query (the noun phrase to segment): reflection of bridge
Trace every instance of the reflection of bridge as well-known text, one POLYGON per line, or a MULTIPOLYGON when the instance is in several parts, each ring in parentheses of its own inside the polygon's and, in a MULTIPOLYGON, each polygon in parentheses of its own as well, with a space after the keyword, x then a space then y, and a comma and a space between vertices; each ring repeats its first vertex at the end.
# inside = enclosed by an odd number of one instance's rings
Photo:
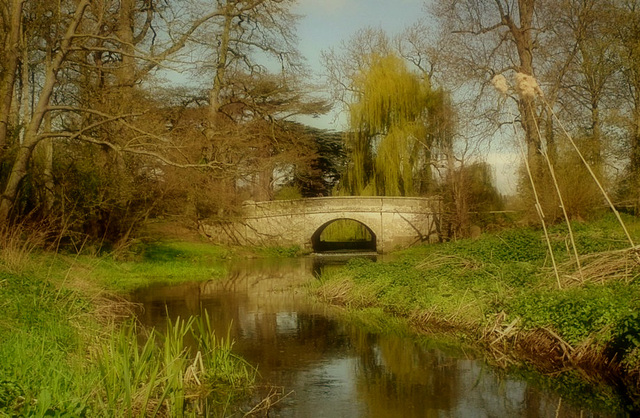
POLYGON ((417 242, 434 240, 438 235, 441 210, 441 202, 439 198, 395 197, 322 197, 283 201, 246 202, 243 207, 243 220, 231 223, 210 223, 203 227, 205 233, 216 240, 224 237, 223 241, 257 245, 298 245, 303 248, 317 250, 321 247, 320 235, 327 226, 337 220, 346 219, 358 222, 365 226, 373 238, 377 252, 381 253, 408 246, 417 242))

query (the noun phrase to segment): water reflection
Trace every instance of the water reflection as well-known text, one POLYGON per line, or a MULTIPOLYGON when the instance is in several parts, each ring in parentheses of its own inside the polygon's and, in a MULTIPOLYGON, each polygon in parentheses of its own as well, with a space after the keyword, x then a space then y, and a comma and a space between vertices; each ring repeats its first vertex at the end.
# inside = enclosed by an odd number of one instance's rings
MULTIPOLYGON (((365 259, 376 262, 379 259, 383 259, 383 255, 372 252, 364 251, 355 253, 353 252, 341 252, 338 251, 334 252, 327 252, 314 254, 311 259, 312 268, 311 269, 313 276, 317 278, 324 272, 329 269, 336 268, 343 266, 350 260, 356 257, 365 259)), ((384 259, 390 259, 391 255, 385 255, 384 259)))
POLYGON ((378 335, 333 317, 326 307, 312 302, 306 295, 305 285, 316 279, 312 273, 326 267, 315 263, 313 258, 275 261, 259 260, 231 266, 228 279, 166 287, 159 286, 141 289, 133 297, 146 307, 140 317, 144 324, 163 326, 167 317, 186 317, 206 310, 218 335, 226 335, 228 328, 235 341, 235 351, 257 367, 263 382, 283 387, 285 392, 293 392, 281 402, 270 416, 287 417, 582 417, 604 416, 570 407, 555 395, 542 392, 520 380, 499 376, 484 366, 483 362, 467 356, 464 352, 424 342, 420 343, 395 335, 378 335))

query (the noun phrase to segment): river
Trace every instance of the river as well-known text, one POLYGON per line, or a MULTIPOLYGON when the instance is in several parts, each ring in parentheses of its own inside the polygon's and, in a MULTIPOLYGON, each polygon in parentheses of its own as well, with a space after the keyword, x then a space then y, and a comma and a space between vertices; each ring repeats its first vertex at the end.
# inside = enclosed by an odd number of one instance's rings
POLYGON ((274 389, 285 395, 271 410, 269 417, 575 417, 598 417, 607 415, 573 405, 557 394, 538 388, 536 384, 491 368, 481 359, 459 346, 395 333, 379 333, 370 331, 336 314, 335 309, 318 303, 309 298, 306 286, 317 277, 313 274, 324 268, 317 257, 279 260, 243 260, 230 266, 226 279, 169 286, 156 286, 140 289, 131 296, 145 308, 139 317, 143 324, 163 328, 168 316, 174 318, 207 313, 217 334, 226 337, 228 330, 235 342, 234 351, 259 369, 259 386, 263 388, 254 401, 274 389))

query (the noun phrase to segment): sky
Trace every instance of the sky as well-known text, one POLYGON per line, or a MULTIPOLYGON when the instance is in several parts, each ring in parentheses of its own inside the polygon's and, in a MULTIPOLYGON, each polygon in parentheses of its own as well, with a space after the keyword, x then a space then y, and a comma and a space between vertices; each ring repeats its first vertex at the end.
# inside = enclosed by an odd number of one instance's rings
POLYGON ((360 29, 367 27, 381 28, 391 35, 399 33, 404 29, 417 21, 420 17, 425 16, 424 9, 425 0, 300 0, 296 12, 303 16, 298 26, 297 32, 300 40, 299 46, 301 51, 307 58, 312 67, 320 66, 320 51, 339 46, 340 42, 348 40, 360 29))
MULTIPOLYGON (((320 58, 322 50, 340 47, 341 42, 350 40, 357 31, 367 27, 382 28, 391 36, 399 33, 426 15, 424 11, 425 0, 299 0, 295 13, 303 16, 298 24, 297 32, 299 40, 299 49, 306 58, 310 68, 318 74, 322 73, 323 69, 320 58)), ((335 115, 328 115, 319 118, 302 121, 313 126, 321 128, 339 130, 343 129, 341 120, 335 120, 335 115)))

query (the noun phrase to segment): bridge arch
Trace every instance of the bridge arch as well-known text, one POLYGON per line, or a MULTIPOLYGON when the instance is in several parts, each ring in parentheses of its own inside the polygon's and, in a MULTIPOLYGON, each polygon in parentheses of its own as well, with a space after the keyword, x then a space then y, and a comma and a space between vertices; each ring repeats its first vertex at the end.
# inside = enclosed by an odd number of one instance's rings
POLYGON ((317 227, 311 236, 311 247, 314 252, 319 252, 341 250, 359 250, 376 251, 378 250, 377 245, 378 238, 376 233, 363 221, 351 218, 343 217, 340 217, 330 220, 317 227), (349 221, 355 223, 364 227, 371 239, 367 240, 339 241, 332 241, 322 240, 322 235, 326 228, 340 221, 349 221))

